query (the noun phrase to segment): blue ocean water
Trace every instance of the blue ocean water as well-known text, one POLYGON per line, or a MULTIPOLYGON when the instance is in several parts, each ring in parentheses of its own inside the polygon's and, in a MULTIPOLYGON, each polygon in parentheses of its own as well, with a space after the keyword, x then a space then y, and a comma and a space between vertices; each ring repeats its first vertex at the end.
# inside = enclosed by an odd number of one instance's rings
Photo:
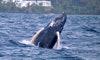
POLYGON ((35 47, 19 43, 19 42, 26 41, 26 42, 31 40, 32 36, 40 29, 45 26, 52 20, 61 14, 32 14, 14 13, 0 13, 0 60, 100 60, 100 15, 68 15, 67 17, 67 21, 62 32, 61 37, 61 49, 59 50, 47 49, 35 47))

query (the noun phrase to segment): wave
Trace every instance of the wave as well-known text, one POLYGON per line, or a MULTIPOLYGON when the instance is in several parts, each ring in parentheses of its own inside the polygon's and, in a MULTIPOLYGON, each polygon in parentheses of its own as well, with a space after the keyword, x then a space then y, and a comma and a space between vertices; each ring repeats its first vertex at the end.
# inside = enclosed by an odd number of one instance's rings
POLYGON ((91 27, 83 26, 82 29, 85 29, 83 30, 88 31, 96 33, 100 33, 100 32, 96 30, 96 27, 91 27))

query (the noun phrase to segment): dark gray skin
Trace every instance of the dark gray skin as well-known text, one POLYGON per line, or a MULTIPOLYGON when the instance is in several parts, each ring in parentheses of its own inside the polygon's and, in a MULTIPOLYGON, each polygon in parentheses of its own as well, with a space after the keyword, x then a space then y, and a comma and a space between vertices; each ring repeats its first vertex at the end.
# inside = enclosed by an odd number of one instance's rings
POLYGON ((57 37, 56 32, 59 32, 61 34, 62 31, 65 23, 66 21, 66 14, 64 13, 62 13, 62 15, 56 18, 52 21, 45 27, 44 28, 40 33, 34 42, 35 45, 43 48, 47 48, 52 49, 55 44, 57 41, 57 37))

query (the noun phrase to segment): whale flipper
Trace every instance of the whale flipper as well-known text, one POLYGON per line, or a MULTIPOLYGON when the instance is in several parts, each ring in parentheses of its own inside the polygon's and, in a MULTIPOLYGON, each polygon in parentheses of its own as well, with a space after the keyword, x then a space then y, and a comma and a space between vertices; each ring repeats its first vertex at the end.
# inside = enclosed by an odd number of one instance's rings
POLYGON ((56 34, 57 36, 57 41, 54 46, 53 49, 60 49, 60 34, 57 30, 56 34))
POLYGON ((45 28, 41 28, 32 38, 30 42, 30 44, 34 44, 34 43, 36 39, 43 30, 45 28))

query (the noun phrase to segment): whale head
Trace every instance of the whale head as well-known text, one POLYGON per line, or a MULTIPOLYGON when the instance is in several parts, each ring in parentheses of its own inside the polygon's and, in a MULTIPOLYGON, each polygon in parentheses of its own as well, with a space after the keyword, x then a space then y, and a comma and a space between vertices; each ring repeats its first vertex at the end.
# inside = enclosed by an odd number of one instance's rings
POLYGON ((66 21, 66 13, 62 13, 59 17, 56 18, 47 25, 46 27, 48 27, 51 28, 49 27, 53 28, 57 31, 61 32, 63 28, 66 21))

